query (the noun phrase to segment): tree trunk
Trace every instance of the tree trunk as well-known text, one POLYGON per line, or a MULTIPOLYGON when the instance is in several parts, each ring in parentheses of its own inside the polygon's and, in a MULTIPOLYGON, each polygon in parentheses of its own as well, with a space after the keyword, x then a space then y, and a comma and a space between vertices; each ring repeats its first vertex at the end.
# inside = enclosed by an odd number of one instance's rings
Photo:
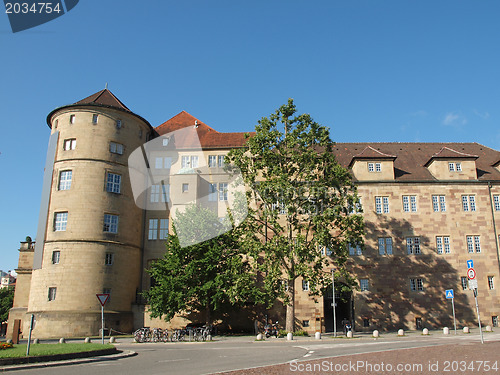
POLYGON ((211 309, 209 301, 206 306, 206 325, 210 325, 211 323, 211 309))
POLYGON ((288 289, 287 294, 289 302, 288 303, 286 307, 286 325, 285 330, 288 332, 294 332, 295 330, 295 292, 294 294, 295 288, 295 280, 288 280, 288 289))

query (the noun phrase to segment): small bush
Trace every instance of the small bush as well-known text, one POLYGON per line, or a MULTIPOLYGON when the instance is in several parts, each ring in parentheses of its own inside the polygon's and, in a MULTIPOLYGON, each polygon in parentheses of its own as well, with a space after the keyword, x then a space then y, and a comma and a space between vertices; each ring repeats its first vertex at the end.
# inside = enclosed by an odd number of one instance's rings
POLYGON ((309 336, 309 335, 306 331, 302 330, 299 330, 294 332, 294 336, 309 336))
POLYGON ((3 350, 13 348, 13 344, 12 343, 0 342, 0 350, 3 350))
POLYGON ((287 334, 288 332, 284 329, 280 329, 278 332, 278 336, 280 337, 284 337, 288 335, 287 334))

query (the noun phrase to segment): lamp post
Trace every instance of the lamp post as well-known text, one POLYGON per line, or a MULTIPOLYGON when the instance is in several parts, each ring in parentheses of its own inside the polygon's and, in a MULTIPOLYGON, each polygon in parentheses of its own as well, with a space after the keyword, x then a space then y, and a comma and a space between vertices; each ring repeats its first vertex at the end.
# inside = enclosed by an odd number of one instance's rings
POLYGON ((332 268, 332 290, 333 300, 332 304, 333 310, 333 323, 334 337, 336 337, 336 311, 335 292, 335 286, 334 273, 335 269, 332 268))

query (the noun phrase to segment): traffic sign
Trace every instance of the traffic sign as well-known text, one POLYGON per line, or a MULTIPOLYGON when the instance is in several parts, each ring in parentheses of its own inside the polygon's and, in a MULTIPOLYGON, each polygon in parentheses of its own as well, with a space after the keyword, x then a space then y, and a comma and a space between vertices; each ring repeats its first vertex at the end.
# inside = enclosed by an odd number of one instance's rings
POLYGON ((470 269, 474 267, 472 258, 471 260, 467 260, 467 268, 470 269))
POLYGON ((445 293, 447 299, 453 299, 454 297, 454 293, 453 289, 449 289, 451 290, 446 290, 445 293))
POLYGON ((473 290, 478 288, 478 284, 477 279, 470 279, 468 282, 468 286, 470 290, 473 290))
POLYGON ((475 268, 469 268, 467 272, 467 277, 468 275, 469 280, 472 280, 476 278, 476 273, 474 269, 475 268))
POLYGON ((104 306, 109 298, 110 294, 96 294, 97 298, 98 298, 101 305, 102 306, 104 306))

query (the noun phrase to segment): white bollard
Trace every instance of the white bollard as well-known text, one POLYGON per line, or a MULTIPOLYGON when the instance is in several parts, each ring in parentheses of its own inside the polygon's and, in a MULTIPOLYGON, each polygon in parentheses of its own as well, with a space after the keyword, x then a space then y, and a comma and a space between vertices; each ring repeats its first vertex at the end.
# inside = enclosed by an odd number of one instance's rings
POLYGON ((109 343, 115 343, 116 342, 116 338, 113 336, 112 335, 109 339, 109 343))
POLYGON ((290 331, 287 335, 287 341, 292 341, 293 339, 293 335, 290 331))
POLYGON ((444 327, 443 330, 443 334, 445 335, 449 335, 449 329, 448 327, 444 327))
POLYGON ((352 338, 353 336, 353 335, 352 331, 348 331, 347 334, 347 338, 352 338))
POLYGON ((378 330, 374 330, 373 332, 373 336, 374 338, 378 338, 379 336, 379 331, 378 330))
POLYGON ((37 337, 35 340, 34 338, 33 344, 39 344, 39 340, 37 337))
POLYGON ((485 331, 488 332, 492 332, 492 327, 489 325, 488 324, 485 328, 485 331))
POLYGON ((468 327, 463 327, 463 333, 467 334, 471 333, 470 332, 468 327))
POLYGON ((84 343, 91 343, 91 338, 90 337, 86 337, 84 341, 84 343))
POLYGON ((424 328, 422 332, 423 335, 429 335, 429 330, 426 328, 424 328))
POLYGON ((65 343, 65 339, 64 338, 60 338, 59 341, 60 344, 64 344, 65 343))
POLYGON ((259 342, 260 341, 263 340, 263 336, 262 333, 259 333, 256 338, 259 342))
POLYGON ((404 330, 403 329, 399 329, 398 332, 398 336, 404 336, 405 334, 404 330))
POLYGON ((315 339, 317 340, 321 340, 321 332, 316 332, 315 335, 315 339))

